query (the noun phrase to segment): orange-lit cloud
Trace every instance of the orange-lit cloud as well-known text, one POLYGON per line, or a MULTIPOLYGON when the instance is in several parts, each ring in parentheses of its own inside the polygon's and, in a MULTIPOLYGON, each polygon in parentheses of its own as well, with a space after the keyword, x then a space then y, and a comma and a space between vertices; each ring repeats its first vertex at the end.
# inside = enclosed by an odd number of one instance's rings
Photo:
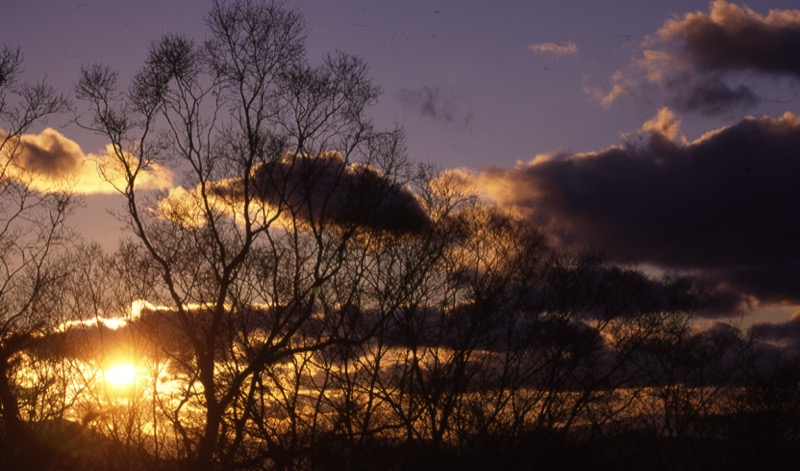
MULTIPOLYGON (((103 152, 85 154, 77 143, 50 127, 37 134, 24 134, 17 138, 12 137, 0 151, 0 157, 4 164, 8 164, 7 176, 26 183, 33 189, 42 192, 69 191, 79 194, 115 193, 115 187, 124 189, 125 183, 122 173, 118 171, 119 163, 113 155, 113 148, 110 144, 103 152)), ((140 189, 164 189, 172 187, 172 173, 165 167, 152 163, 147 170, 141 173, 137 183, 140 189)))
POLYGON ((549 42, 532 44, 528 46, 528 50, 538 53, 558 56, 578 54, 579 50, 577 45, 572 41, 567 41, 566 43, 560 44, 549 42))
MULTIPOLYGON (((158 202, 155 212, 161 218, 182 226, 186 228, 195 229, 202 227, 206 224, 207 220, 205 215, 206 211, 202 203, 202 197, 198 188, 191 190, 187 190, 182 187, 177 187, 170 190, 168 194, 158 202)), ((216 198, 211 197, 208 202, 216 207, 216 198)), ((219 210, 225 211, 225 207, 218 207, 219 210)))
POLYGON ((82 320, 73 320, 62 323, 56 331, 65 332, 71 329, 79 328, 83 327, 98 328, 102 327, 107 329, 114 330, 124 327, 128 325, 128 320, 124 317, 104 317, 100 316, 82 320))
POLYGON ((655 117, 645 122, 642 127, 642 130, 652 135, 657 134, 665 137, 673 141, 677 140, 679 136, 680 126, 680 120, 671 109, 664 107, 660 109, 655 117))

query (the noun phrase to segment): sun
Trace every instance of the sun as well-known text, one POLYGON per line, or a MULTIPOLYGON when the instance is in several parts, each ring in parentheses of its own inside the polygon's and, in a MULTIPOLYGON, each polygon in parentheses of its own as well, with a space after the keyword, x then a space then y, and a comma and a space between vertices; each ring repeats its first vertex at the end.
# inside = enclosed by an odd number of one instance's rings
POLYGON ((136 380, 136 369, 134 365, 129 363, 121 363, 112 366, 105 370, 104 375, 105 382, 110 386, 117 388, 125 388, 132 387, 136 380))

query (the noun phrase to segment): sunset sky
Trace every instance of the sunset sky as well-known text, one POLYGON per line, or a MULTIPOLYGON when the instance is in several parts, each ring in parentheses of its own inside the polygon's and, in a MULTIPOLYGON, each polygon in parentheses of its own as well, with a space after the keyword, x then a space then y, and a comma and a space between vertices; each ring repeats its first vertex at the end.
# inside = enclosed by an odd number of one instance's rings
MULTIPOLYGON (((737 2, 695 0, 657 1, 626 0, 458 1, 313 1, 288 1, 306 16, 311 61, 337 49, 363 57, 384 94, 371 113, 379 127, 402 126, 406 132, 409 158, 456 172, 477 184, 485 196, 532 219, 557 243, 570 247, 605 246, 610 260, 691 275, 716 288, 720 309, 705 316, 736 316, 755 310, 747 319, 800 324, 800 264, 800 8, 795 0, 737 2)), ((9 1, 0 17, 0 44, 19 46, 25 55, 24 79, 46 81, 70 94, 83 64, 104 63, 118 69, 124 84, 141 65, 151 41, 168 32, 179 32, 202 41, 210 0, 9 1)), ((87 195, 73 222, 87 236, 113 247, 121 225, 104 211, 121 207, 118 198, 98 193, 95 162, 102 161, 106 141, 71 124, 71 115, 57 115, 38 127, 27 142, 43 152, 31 153, 30 164, 47 173, 74 172, 87 195)), ((181 178, 163 173, 149 181, 153 188, 168 188, 181 178)))

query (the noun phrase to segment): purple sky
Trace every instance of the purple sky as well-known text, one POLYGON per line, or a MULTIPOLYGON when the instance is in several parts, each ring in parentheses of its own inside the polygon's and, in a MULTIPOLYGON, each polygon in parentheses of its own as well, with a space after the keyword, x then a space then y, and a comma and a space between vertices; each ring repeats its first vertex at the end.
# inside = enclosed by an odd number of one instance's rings
MULTIPOLYGON (((600 243, 608 247, 611 258, 628 263, 643 263, 700 276, 719 286, 733 307, 748 299, 777 319, 799 310, 800 289, 800 165, 800 10, 767 16, 770 9, 799 9, 796 0, 750 1, 746 10, 734 3, 698 1, 586 0, 508 1, 421 1, 315 0, 286 2, 305 13, 311 61, 336 49, 364 57, 384 94, 371 113, 381 127, 404 126, 410 158, 446 169, 459 169, 487 189, 487 196, 527 213, 564 244, 600 243)), ((211 2, 206 0, 14 1, 4 7, 0 22, 0 44, 20 45, 25 55, 25 78, 46 80, 62 90, 71 90, 82 65, 101 62, 120 70, 123 83, 140 67, 150 41, 167 32, 178 32, 201 39, 205 33, 203 17, 211 2)), ((118 234, 119 224, 103 212, 106 207, 118 207, 114 197, 88 195, 75 223, 87 228, 86 236, 108 242, 118 234)), ((47 124, 79 144, 84 153, 101 152, 105 142, 70 125, 70 116, 55 116, 47 124)))

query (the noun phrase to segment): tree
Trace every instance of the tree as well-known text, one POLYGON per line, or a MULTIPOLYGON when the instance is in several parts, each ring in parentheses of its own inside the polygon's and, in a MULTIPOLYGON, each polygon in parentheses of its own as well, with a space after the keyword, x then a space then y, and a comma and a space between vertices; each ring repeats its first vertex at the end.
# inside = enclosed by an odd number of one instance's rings
POLYGON ((139 244, 130 258, 157 275, 152 302, 166 307, 172 315, 163 320, 180 336, 189 356, 164 351, 185 380, 172 417, 179 451, 199 469, 211 469, 214 462, 228 465, 266 458, 282 464, 282 449, 268 432, 261 433, 264 447, 245 447, 243 437, 264 418, 258 403, 270 368, 279 361, 349 340, 333 335, 340 310, 327 303, 329 290, 357 293, 357 286, 329 286, 347 261, 349 246, 365 242, 371 232, 415 233, 425 230, 426 216, 404 185, 408 174, 398 131, 376 132, 364 112, 376 98, 379 90, 367 80, 367 68, 360 59, 341 53, 330 55, 316 68, 305 61, 302 16, 278 4, 245 0, 215 2, 207 18, 209 38, 201 44, 179 35, 167 35, 152 44, 145 64, 126 92, 119 88, 116 74, 102 64, 84 68, 75 92, 91 106, 91 121, 83 125, 109 138, 116 163, 104 169, 107 175, 123 175, 125 183, 117 188, 127 201, 126 219, 139 244), (184 172, 185 187, 155 198, 138 190, 141 179, 159 164, 184 172), (318 321, 333 329, 310 332, 318 321), (203 411, 192 419, 193 410, 203 411))
POLYGON ((41 450, 21 417, 15 381, 19 372, 20 357, 36 338, 54 326, 48 317, 48 292, 63 275, 64 267, 51 262, 57 246, 63 242, 65 234, 64 220, 69 211, 72 197, 64 193, 44 193, 33 189, 30 184, 35 177, 35 164, 30 161, 30 144, 25 135, 35 124, 49 115, 66 110, 67 100, 44 82, 34 83, 25 82, 20 79, 23 57, 20 49, 7 46, 0 47, 0 415, 2 419, 0 426, 0 462, 13 463, 41 458, 41 450))
POLYGON ((119 415, 95 420, 94 411, 115 402, 92 389, 81 400, 84 426, 111 438, 154 467, 184 464, 193 469, 349 469, 453 463, 489 464, 506 454, 509 467, 529 460, 556 464, 567 451, 616 441, 650 417, 654 435, 684 439, 714 421, 711 402, 723 396, 735 371, 721 368, 736 353, 738 334, 715 337, 696 334, 691 318, 700 298, 692 285, 681 278, 649 278, 636 269, 607 263, 597 252, 567 253, 554 249, 530 221, 509 216, 460 187, 454 174, 413 167, 406 159, 400 130, 375 130, 366 113, 379 94, 360 59, 336 52, 314 67, 305 58, 303 17, 282 5, 251 0, 219 0, 207 16, 208 38, 201 42, 171 33, 152 43, 144 66, 127 87, 104 65, 85 66, 75 92, 90 108, 81 125, 108 138, 112 160, 101 169, 126 202, 123 218, 131 235, 112 256, 96 258, 103 270, 72 271, 85 278, 100 277, 115 288, 90 289, 73 310, 97 315, 133 304, 125 329, 110 335, 135 345, 136 355, 146 358, 147 382, 119 415), (182 173, 182 186, 161 194, 142 188, 149 171, 182 173))

